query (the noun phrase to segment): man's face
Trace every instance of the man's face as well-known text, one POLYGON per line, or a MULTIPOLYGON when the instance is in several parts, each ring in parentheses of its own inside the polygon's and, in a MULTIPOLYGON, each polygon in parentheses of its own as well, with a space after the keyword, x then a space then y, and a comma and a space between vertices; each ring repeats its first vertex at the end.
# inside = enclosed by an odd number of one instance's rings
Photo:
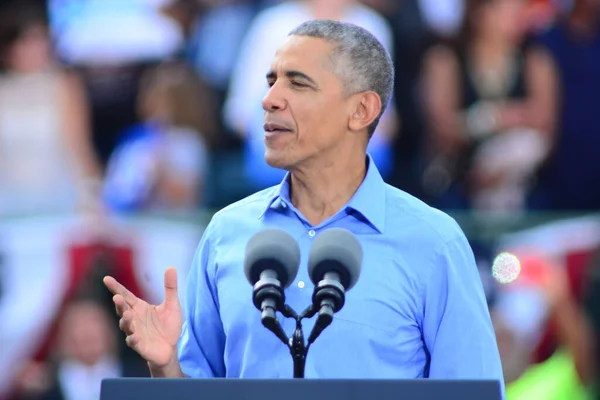
POLYGON ((271 166, 288 170, 326 155, 334 153, 347 135, 349 119, 353 112, 350 97, 345 94, 343 83, 334 73, 330 55, 333 45, 324 40, 310 37, 291 36, 276 54, 267 78, 270 89, 263 101, 265 129, 266 161, 271 166))

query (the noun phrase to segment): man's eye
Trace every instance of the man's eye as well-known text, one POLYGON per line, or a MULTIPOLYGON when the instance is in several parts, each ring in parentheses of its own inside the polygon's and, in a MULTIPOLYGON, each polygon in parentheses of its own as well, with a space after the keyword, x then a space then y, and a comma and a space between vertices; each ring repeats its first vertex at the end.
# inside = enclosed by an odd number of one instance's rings
POLYGON ((292 80, 292 85, 296 87, 307 87, 307 85, 299 82, 293 81, 292 80))
POLYGON ((270 81, 268 82, 267 83, 269 88, 274 87, 272 86, 276 83, 274 81, 270 81))

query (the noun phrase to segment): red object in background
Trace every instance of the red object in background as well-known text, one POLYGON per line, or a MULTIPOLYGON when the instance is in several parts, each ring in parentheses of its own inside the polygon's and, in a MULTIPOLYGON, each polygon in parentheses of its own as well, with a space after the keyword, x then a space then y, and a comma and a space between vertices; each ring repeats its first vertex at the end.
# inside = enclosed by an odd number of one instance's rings
MULTIPOLYGON (((100 242, 85 244, 75 244, 69 248, 69 261, 73 270, 73 285, 72 289, 76 290, 78 284, 93 271, 92 269, 99 258, 104 257, 108 258, 110 261, 111 274, 132 292, 137 296, 141 296, 141 290, 135 277, 134 266, 134 258, 132 246, 128 244, 113 244, 100 242)), ((72 291, 70 295, 75 294, 72 291)))
MULTIPOLYGON (((569 285, 575 301, 581 301, 583 295, 585 290, 585 276, 587 268, 590 266, 594 253, 594 249, 590 249, 567 253, 565 257, 565 263, 569 280, 569 285)), ((549 358, 553 353, 557 346, 557 332, 551 321, 537 349, 535 357, 535 362, 542 362, 549 358)))
MULTIPOLYGON (((90 275, 94 273, 94 268, 98 267, 98 262, 103 259, 109 262, 100 264, 104 267, 108 267, 109 273, 137 296, 142 296, 142 291, 135 276, 135 265, 134 248, 130 240, 123 240, 110 242, 96 238, 91 238, 83 232, 79 232, 68 237, 64 251, 68 254, 66 258, 68 263, 64 267, 70 270, 69 274, 70 278, 68 285, 60 300, 60 307, 54 317, 54 321, 46 333, 45 338, 40 342, 31 344, 36 347, 32 362, 44 363, 48 361, 57 332, 60 319, 66 306, 79 292, 90 275)), ((19 398, 15 393, 9 393, 7 399, 19 398)))
POLYGON ((556 17, 558 10, 553 1, 549 0, 530 0, 530 4, 526 7, 525 17, 526 23, 529 28, 535 32, 542 30, 552 23, 556 17))
POLYGON ((536 253, 535 250, 531 252, 526 252, 522 254, 517 253, 521 266, 521 270, 519 276, 515 282, 518 285, 530 285, 537 286, 544 285, 551 279, 553 266, 548 258, 536 253))
POLYGON ((110 262, 111 275, 125 286, 138 297, 142 293, 139 285, 135 277, 134 264, 134 258, 132 246, 128 244, 113 244, 100 241, 86 243, 75 243, 69 246, 66 250, 68 253, 69 267, 71 271, 71 279, 68 288, 62 301, 61 310, 57 315, 57 319, 37 353, 34 359, 37 361, 43 361, 47 360, 58 326, 60 315, 71 299, 76 295, 88 276, 92 273, 97 261, 102 257, 108 258, 110 262))
POLYGON ((569 278, 572 292, 576 301, 581 301, 586 289, 585 285, 586 283, 585 276, 587 275, 587 271, 593 260, 595 253, 595 249, 590 249, 588 250, 584 250, 567 254, 566 260, 568 267, 569 278))

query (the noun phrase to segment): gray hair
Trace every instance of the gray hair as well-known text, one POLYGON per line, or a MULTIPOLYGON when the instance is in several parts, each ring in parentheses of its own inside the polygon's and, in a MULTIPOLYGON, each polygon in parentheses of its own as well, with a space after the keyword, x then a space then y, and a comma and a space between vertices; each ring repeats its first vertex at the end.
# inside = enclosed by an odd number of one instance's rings
POLYGON ((305 36, 323 39, 331 43, 335 46, 330 56, 333 63, 334 72, 341 80, 348 92, 355 93, 366 91, 373 91, 379 95, 382 105, 381 112, 369 127, 369 137, 373 134, 391 98, 394 84, 394 67, 390 55, 378 40, 368 31, 353 24, 330 20, 311 20, 300 25, 289 33, 289 36, 305 36))

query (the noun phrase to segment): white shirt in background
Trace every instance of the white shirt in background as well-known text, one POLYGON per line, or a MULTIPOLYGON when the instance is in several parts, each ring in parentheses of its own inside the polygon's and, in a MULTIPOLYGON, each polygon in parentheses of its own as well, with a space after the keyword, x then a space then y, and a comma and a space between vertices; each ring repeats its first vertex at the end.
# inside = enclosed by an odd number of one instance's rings
POLYGON ((174 55, 184 44, 184 36, 177 22, 159 12, 161 8, 169 4, 172 0, 49 0, 49 10, 52 32, 56 42, 56 49, 61 58, 70 63, 76 64, 105 65, 122 64, 131 62, 163 59, 174 55))
POLYGON ((94 365, 90 366, 74 361, 66 361, 60 364, 58 372, 58 378, 61 390, 65 400, 98 400, 100 396, 101 383, 103 379, 120 378, 122 374, 120 364, 114 359, 106 356, 94 365))
POLYGON ((419 6, 424 20, 428 27, 435 32, 444 36, 449 36, 458 33, 463 21, 464 9, 464 0, 418 0, 419 6))

